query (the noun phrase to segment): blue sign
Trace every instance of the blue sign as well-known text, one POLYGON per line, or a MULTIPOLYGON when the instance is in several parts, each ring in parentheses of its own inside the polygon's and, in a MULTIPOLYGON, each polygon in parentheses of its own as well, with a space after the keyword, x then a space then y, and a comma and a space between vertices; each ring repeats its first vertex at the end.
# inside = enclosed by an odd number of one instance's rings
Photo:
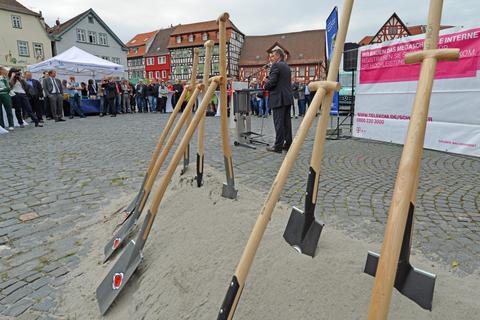
MULTIPOLYGON (((336 6, 329 16, 326 21, 327 48, 327 58, 329 62, 331 61, 338 31, 338 10, 336 6)), ((332 102, 330 115, 337 115, 338 117, 339 111, 339 93, 335 91, 332 102)))

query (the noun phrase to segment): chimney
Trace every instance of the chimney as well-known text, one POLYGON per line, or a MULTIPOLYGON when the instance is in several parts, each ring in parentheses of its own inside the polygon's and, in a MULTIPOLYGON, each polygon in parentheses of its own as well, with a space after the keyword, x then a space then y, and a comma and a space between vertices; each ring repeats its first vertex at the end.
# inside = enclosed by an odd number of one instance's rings
POLYGON ((59 26, 60 25, 60 21, 58 17, 57 20, 55 22, 56 26, 59 26))

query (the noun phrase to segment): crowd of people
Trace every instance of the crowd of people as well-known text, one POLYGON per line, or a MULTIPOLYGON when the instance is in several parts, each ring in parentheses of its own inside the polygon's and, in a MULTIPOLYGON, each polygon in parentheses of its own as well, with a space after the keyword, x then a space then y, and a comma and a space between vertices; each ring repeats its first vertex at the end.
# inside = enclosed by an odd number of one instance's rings
MULTIPOLYGON (((73 75, 63 80, 58 79, 55 69, 44 73, 40 79, 33 79, 32 73, 13 68, 9 70, 0 66, 0 107, 3 106, 8 119, 3 119, 3 113, 0 109, 0 126, 10 131, 14 130, 13 112, 21 129, 24 127, 24 120, 29 116, 36 127, 42 127, 45 120, 53 120, 57 122, 65 122, 65 116, 86 118, 81 106, 81 99, 90 99, 99 100, 100 107, 99 116, 103 117, 107 115, 116 118, 117 114, 156 112, 166 113, 168 94, 172 92, 172 105, 176 104, 184 89, 185 83, 178 80, 173 83, 169 81, 160 81, 156 79, 148 82, 141 80, 135 85, 127 80, 116 77, 105 77, 100 82, 90 79, 86 82, 78 82, 73 75)), ((189 93, 184 100, 189 101, 189 93)))

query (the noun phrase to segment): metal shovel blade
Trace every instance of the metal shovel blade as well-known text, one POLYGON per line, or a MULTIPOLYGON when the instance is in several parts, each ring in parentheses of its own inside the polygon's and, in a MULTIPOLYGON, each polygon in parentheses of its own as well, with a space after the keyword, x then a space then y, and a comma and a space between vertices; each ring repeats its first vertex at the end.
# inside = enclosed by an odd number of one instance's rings
POLYGON ((122 225, 121 227, 106 245, 104 249, 104 263, 119 249, 121 248, 125 240, 128 238, 136 224, 140 214, 139 210, 135 209, 134 213, 128 217, 126 221, 122 225))
POLYGON ((229 166, 233 167, 231 160, 231 158, 224 157, 224 162, 227 181, 227 182, 223 184, 222 191, 222 197, 230 199, 236 199, 238 190, 235 189, 234 177, 229 174, 229 169, 228 171, 229 166))
POLYGON ((181 170, 180 175, 181 175, 185 174, 188 169, 190 157, 190 150, 189 146, 191 146, 188 144, 184 154, 183 164, 183 168, 181 170))
POLYGON ((286 241, 299 252, 309 256, 314 257, 317 249, 319 238, 324 225, 324 223, 313 218, 308 218, 303 211, 293 206, 293 208, 283 236, 286 241))
POLYGON ((203 184, 203 162, 204 158, 202 154, 202 156, 197 153, 196 169, 197 173, 196 178, 197 183, 197 187, 201 187, 203 184))
POLYGON ((113 267, 97 289, 96 295, 100 310, 102 315, 106 312, 137 268, 143 259, 142 249, 143 249, 145 242, 143 235, 151 219, 151 213, 148 211, 143 222, 142 227, 135 240, 131 240, 122 254, 118 259, 113 267))
POLYGON ((96 291, 96 296, 100 311, 103 316, 106 312, 137 268, 143 259, 142 253, 140 249, 136 249, 135 241, 131 239, 124 252, 104 279, 96 291))
MULTIPOLYGON (((436 279, 436 275, 413 267, 408 262, 404 263, 400 262, 397 268, 397 272, 394 287, 402 294, 419 305, 421 308, 432 311, 432 305, 434 289, 436 279)), ((364 272, 375 277, 380 255, 369 251, 368 253, 367 260, 365 265, 364 272)))

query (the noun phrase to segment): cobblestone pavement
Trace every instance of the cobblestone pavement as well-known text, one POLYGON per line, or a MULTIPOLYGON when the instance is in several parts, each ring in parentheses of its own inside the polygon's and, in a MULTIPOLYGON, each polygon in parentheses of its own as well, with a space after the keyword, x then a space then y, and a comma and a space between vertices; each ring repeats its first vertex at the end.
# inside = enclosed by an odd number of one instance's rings
MULTIPOLYGON (((5 316, 17 316, 21 319, 55 319, 62 316, 56 312, 61 299, 61 287, 68 285, 68 273, 75 269, 92 244, 88 237, 88 227, 104 219, 97 212, 121 194, 134 194, 138 189, 155 143, 167 119, 167 115, 153 114, 138 114, 107 118, 90 117, 59 124, 48 122, 44 128, 37 129, 30 127, 0 137, 0 315, 5 316)), ((448 266, 460 276, 479 271, 480 262, 480 159, 425 150, 423 157, 421 179, 417 200, 413 253, 420 251, 433 260, 448 266)), ((402 146, 356 139, 327 141, 321 175, 317 212, 327 224, 324 232, 333 227, 343 230, 355 237, 377 240, 382 238, 402 146)), ((236 182, 258 190, 259 202, 263 201, 284 156, 267 152, 260 146, 255 150, 232 146, 236 182)), ((282 200, 302 208, 311 147, 313 142, 312 129, 285 187, 282 200)), ((207 118, 205 164, 224 171, 218 118, 207 118)), ((273 141, 273 125, 270 117, 264 121, 265 141, 273 141)), ((260 131, 262 120, 254 118, 253 130, 260 131)), ((192 143, 191 159, 195 158, 195 147, 192 143)), ((293 119, 295 129, 302 119, 293 119)), ((196 164, 191 164, 190 175, 196 164)))

